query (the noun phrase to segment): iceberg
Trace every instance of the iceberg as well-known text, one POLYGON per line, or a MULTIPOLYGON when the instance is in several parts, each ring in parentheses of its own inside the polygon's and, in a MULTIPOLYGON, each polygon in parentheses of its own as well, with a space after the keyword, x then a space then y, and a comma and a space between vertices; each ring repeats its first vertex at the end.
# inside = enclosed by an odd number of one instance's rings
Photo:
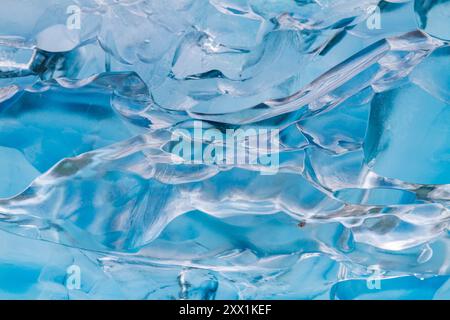
POLYGON ((450 299, 450 92, 449 1, 347 0, 310 1, 250 0, 171 0, 167 1, 89 0, 2 0, 0 14, 0 299, 450 299))

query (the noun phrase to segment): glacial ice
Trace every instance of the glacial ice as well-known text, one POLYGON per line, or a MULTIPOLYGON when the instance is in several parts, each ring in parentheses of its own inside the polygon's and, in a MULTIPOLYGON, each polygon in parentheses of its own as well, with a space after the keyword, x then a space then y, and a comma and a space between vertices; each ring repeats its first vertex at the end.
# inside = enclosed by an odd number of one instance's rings
MULTIPOLYGON (((0 298, 87 299, 450 299, 450 92, 449 1, 307 0, 292 1, 270 0, 113 0, 2 0, 0 20, 0 298), (174 162, 177 131, 193 132, 200 121, 203 131, 214 128, 223 133, 227 129, 279 129, 279 168, 275 174, 265 165, 193 162, 179 156, 174 162), (81 269, 81 288, 74 290, 67 286, 68 268, 75 265, 81 269), (67 29, 68 7, 80 8, 80 29, 67 29), (381 28, 368 28, 376 6, 381 28), (373 280, 379 281, 379 289, 368 285, 373 280)), ((204 138, 200 146, 214 146, 214 142, 204 138)))

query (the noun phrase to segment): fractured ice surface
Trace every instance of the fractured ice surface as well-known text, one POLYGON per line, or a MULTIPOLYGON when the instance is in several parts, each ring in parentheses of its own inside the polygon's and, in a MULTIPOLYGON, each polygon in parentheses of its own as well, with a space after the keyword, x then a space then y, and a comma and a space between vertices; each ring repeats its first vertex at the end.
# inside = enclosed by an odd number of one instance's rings
MULTIPOLYGON (((448 1, 406 1, 346 0, 309 1, 215 0, 129 1, 66 0, 62 1, 3 0, 0 21, 0 298, 247 299, 277 299, 450 298, 450 124, 450 67, 448 1), (263 165, 192 161, 175 155, 178 132, 195 132, 200 121, 203 130, 252 129, 280 129, 277 172, 263 165), (73 264, 81 269, 80 287, 74 289, 66 284, 73 264), (71 5, 80 10, 80 29, 67 26, 71 5), (380 18, 379 28, 367 21, 380 18)), ((198 142, 202 148, 218 145, 206 138, 198 142)))
POLYGON ((446 40, 450 40, 450 1, 446 0, 425 1, 419 0, 415 0, 415 8, 417 16, 419 23, 419 27, 423 29, 430 34, 441 39, 446 40))

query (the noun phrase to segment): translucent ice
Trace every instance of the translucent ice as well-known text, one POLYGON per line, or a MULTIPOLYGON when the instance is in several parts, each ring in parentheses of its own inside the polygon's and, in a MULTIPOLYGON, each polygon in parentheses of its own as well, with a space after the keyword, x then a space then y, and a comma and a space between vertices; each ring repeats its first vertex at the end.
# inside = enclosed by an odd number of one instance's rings
POLYGON ((446 0, 427 1, 421 0, 415 0, 415 9, 419 26, 421 28, 431 35, 441 39, 449 41, 450 39, 450 1, 446 0))
POLYGON ((450 284, 450 75, 448 1, 401 1, 353 0, 304 1, 246 0, 101 1, 93 0, 59 1, 2 0, 0 15, 0 298, 121 299, 450 299, 450 284), (249 134, 236 140, 219 139, 230 131, 249 134), (256 162, 233 162, 243 153, 256 158, 256 162), (180 152, 180 140, 188 144, 191 152, 180 152), (79 281, 71 282, 75 273, 82 272, 79 281), (219 150, 234 151, 221 156, 219 150), (211 157, 204 159, 205 149, 211 157))

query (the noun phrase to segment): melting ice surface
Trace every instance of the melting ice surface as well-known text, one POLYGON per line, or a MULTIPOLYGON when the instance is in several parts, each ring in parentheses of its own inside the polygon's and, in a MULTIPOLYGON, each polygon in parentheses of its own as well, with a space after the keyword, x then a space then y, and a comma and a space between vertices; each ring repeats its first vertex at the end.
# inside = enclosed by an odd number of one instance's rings
MULTIPOLYGON (((304 0, 294 1, 272 0, 102 0, 1 0, 0 17, 0 298, 116 299, 450 299, 450 46, 450 1, 304 0), (193 130, 196 123, 223 131, 227 129, 280 129, 277 174, 267 174, 265 166, 174 161, 174 133, 178 129, 193 130), (78 271, 79 282, 71 282, 78 271)), ((199 146, 215 143, 207 138, 199 146)))

